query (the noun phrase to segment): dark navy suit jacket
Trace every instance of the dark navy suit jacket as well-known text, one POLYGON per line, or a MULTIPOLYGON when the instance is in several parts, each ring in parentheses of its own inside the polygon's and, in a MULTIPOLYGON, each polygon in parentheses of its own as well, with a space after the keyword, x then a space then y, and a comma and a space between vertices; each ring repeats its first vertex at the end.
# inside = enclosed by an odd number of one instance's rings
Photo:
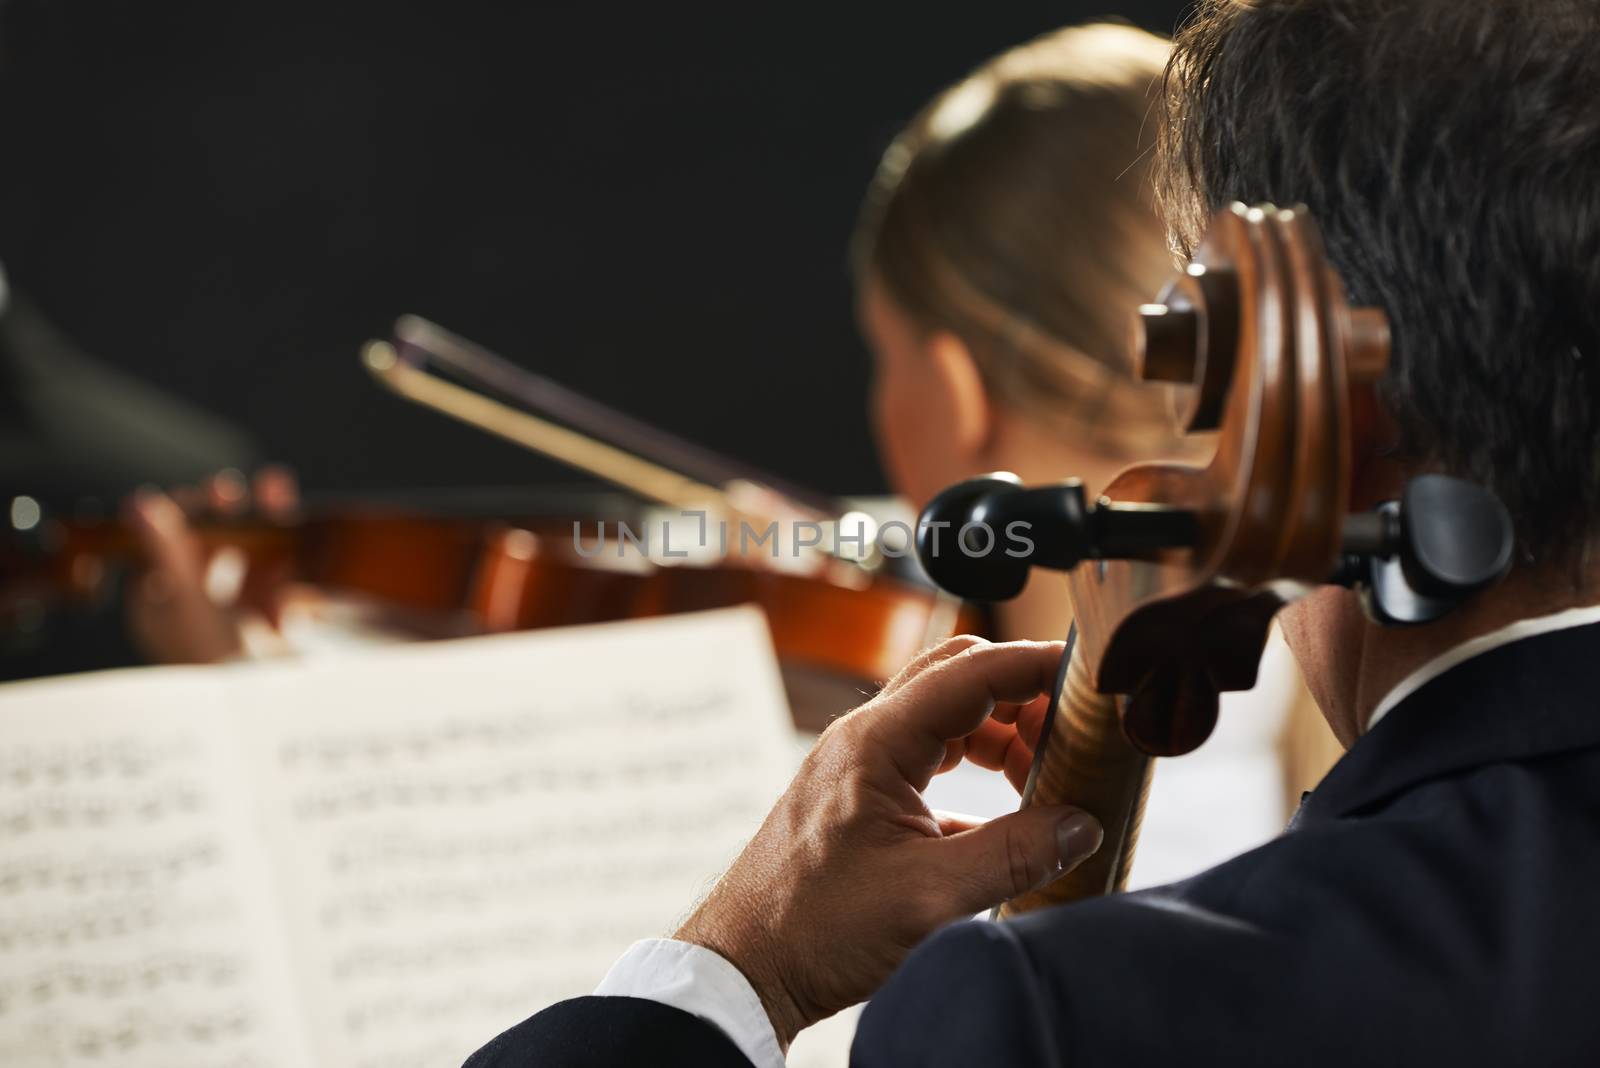
MULTIPOLYGON (((1415 1065, 1600 1065, 1600 624, 1526 638, 1467 661, 1426 684, 1389 713, 1337 764, 1282 838, 1176 885, 1046 910, 1003 924, 964 923, 946 929, 920 946, 866 1008, 850 1059, 863 1068, 886 1066, 1415 1065)), ((748 1064, 716 1028, 686 1013, 629 998, 579 998, 551 1007, 499 1037, 469 1061, 471 1068, 632 1064, 748 1064)))

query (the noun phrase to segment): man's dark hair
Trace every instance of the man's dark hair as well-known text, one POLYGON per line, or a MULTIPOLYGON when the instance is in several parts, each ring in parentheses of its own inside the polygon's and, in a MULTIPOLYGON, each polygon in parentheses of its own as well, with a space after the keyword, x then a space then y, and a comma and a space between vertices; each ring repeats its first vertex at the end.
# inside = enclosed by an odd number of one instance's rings
POLYGON ((1322 229, 1330 258, 1346 279, 1353 303, 1380 305, 1389 315, 1395 347, 1383 397, 1400 426, 1406 456, 1491 485, 1512 512, 1526 556, 1574 554, 1600 521, 1600 0, 1205 0, 1179 38, 1167 72, 1160 184, 1177 246, 1189 252, 1211 212, 1233 201, 1307 205, 1322 229))

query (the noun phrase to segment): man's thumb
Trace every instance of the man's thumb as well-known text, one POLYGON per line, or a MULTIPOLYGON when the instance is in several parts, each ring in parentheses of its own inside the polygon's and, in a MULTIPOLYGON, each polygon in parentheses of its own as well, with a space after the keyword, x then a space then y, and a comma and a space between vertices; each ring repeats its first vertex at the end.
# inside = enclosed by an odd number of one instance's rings
POLYGON ((979 827, 952 836, 943 846, 964 899, 958 902, 961 911, 969 915, 1038 888, 1078 866, 1100 848, 1104 830, 1093 816, 1078 808, 1058 807, 1032 807, 992 819, 979 827))

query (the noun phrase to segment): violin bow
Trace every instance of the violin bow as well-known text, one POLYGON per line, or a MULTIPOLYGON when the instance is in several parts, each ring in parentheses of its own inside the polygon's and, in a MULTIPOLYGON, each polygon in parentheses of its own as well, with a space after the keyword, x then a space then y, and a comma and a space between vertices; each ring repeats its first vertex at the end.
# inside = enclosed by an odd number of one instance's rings
POLYGON ((392 342, 370 341, 363 351, 363 362, 381 382, 408 398, 664 504, 691 507, 724 500, 725 487, 754 486, 777 496, 808 518, 839 515, 837 502, 671 434, 526 369, 417 315, 405 315, 396 320, 392 342))
POLYGON ((614 445, 533 414, 431 372, 415 355, 422 350, 412 348, 403 359, 401 349, 386 341, 368 341, 362 351, 362 363, 379 382, 402 397, 619 486, 656 503, 687 510, 709 507, 732 512, 724 489, 697 480, 614 445))

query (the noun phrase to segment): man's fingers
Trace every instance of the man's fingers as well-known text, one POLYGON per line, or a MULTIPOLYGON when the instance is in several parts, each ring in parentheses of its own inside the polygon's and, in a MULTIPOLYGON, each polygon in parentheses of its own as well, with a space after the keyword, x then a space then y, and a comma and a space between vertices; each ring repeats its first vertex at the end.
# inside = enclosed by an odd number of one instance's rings
POLYGON ((939 773, 952 770, 962 758, 988 770, 1003 771, 1019 793, 1023 790, 1042 734, 1044 719, 1054 695, 1041 693, 1035 700, 1022 704, 1006 702, 997 703, 990 717, 965 739, 949 743, 939 773))
POLYGON ((988 717, 997 702, 1026 702, 1052 690, 1065 644, 1058 642, 1012 642, 1000 644, 979 643, 937 662, 904 683, 894 692, 891 713, 878 719, 936 735, 941 742, 966 736, 988 717))
POLYGON ((1044 724, 1054 695, 1046 693, 1020 707, 1015 722, 1016 731, 1029 749, 1037 748, 1040 742, 1044 724))
POLYGON ((1034 807, 992 819, 978 827, 927 843, 930 852, 937 856, 944 878, 937 883, 950 889, 949 917, 967 916, 1036 889, 1076 867, 1098 850, 1104 836, 1099 822, 1086 811, 1065 807, 1034 807))
POLYGON ((991 719, 984 722, 963 741, 950 743, 950 749, 960 749, 964 758, 981 767, 991 770, 998 770, 1003 767, 1006 750, 1017 737, 1014 728, 991 719))
POLYGON ((1008 780, 1019 795, 1023 794, 1034 761, 1035 751, 1019 737, 1007 749, 1002 770, 1008 780))
POLYGON ((951 752, 957 752, 976 765, 992 771, 1002 771, 1019 794, 1023 791, 1033 763, 1035 749, 1015 728, 989 720, 984 723, 965 740, 949 744, 940 772, 951 770, 956 762, 952 759, 951 752))
POLYGON ((988 822, 985 818, 941 810, 934 810, 933 814, 941 834, 945 836, 952 836, 979 828, 988 822))
POLYGON ((877 696, 885 696, 898 690, 908 681, 928 669, 976 646, 989 644, 987 640, 974 635, 964 634, 952 637, 924 650, 908 663, 882 687, 877 696))
POLYGON ((1064 647, 1061 643, 1015 643, 974 645, 927 668, 888 695, 875 700, 882 704, 866 719, 867 729, 887 750, 901 772, 914 787, 922 790, 946 756, 946 743, 970 735, 986 720, 997 701, 1023 702, 1052 689, 1064 647))

